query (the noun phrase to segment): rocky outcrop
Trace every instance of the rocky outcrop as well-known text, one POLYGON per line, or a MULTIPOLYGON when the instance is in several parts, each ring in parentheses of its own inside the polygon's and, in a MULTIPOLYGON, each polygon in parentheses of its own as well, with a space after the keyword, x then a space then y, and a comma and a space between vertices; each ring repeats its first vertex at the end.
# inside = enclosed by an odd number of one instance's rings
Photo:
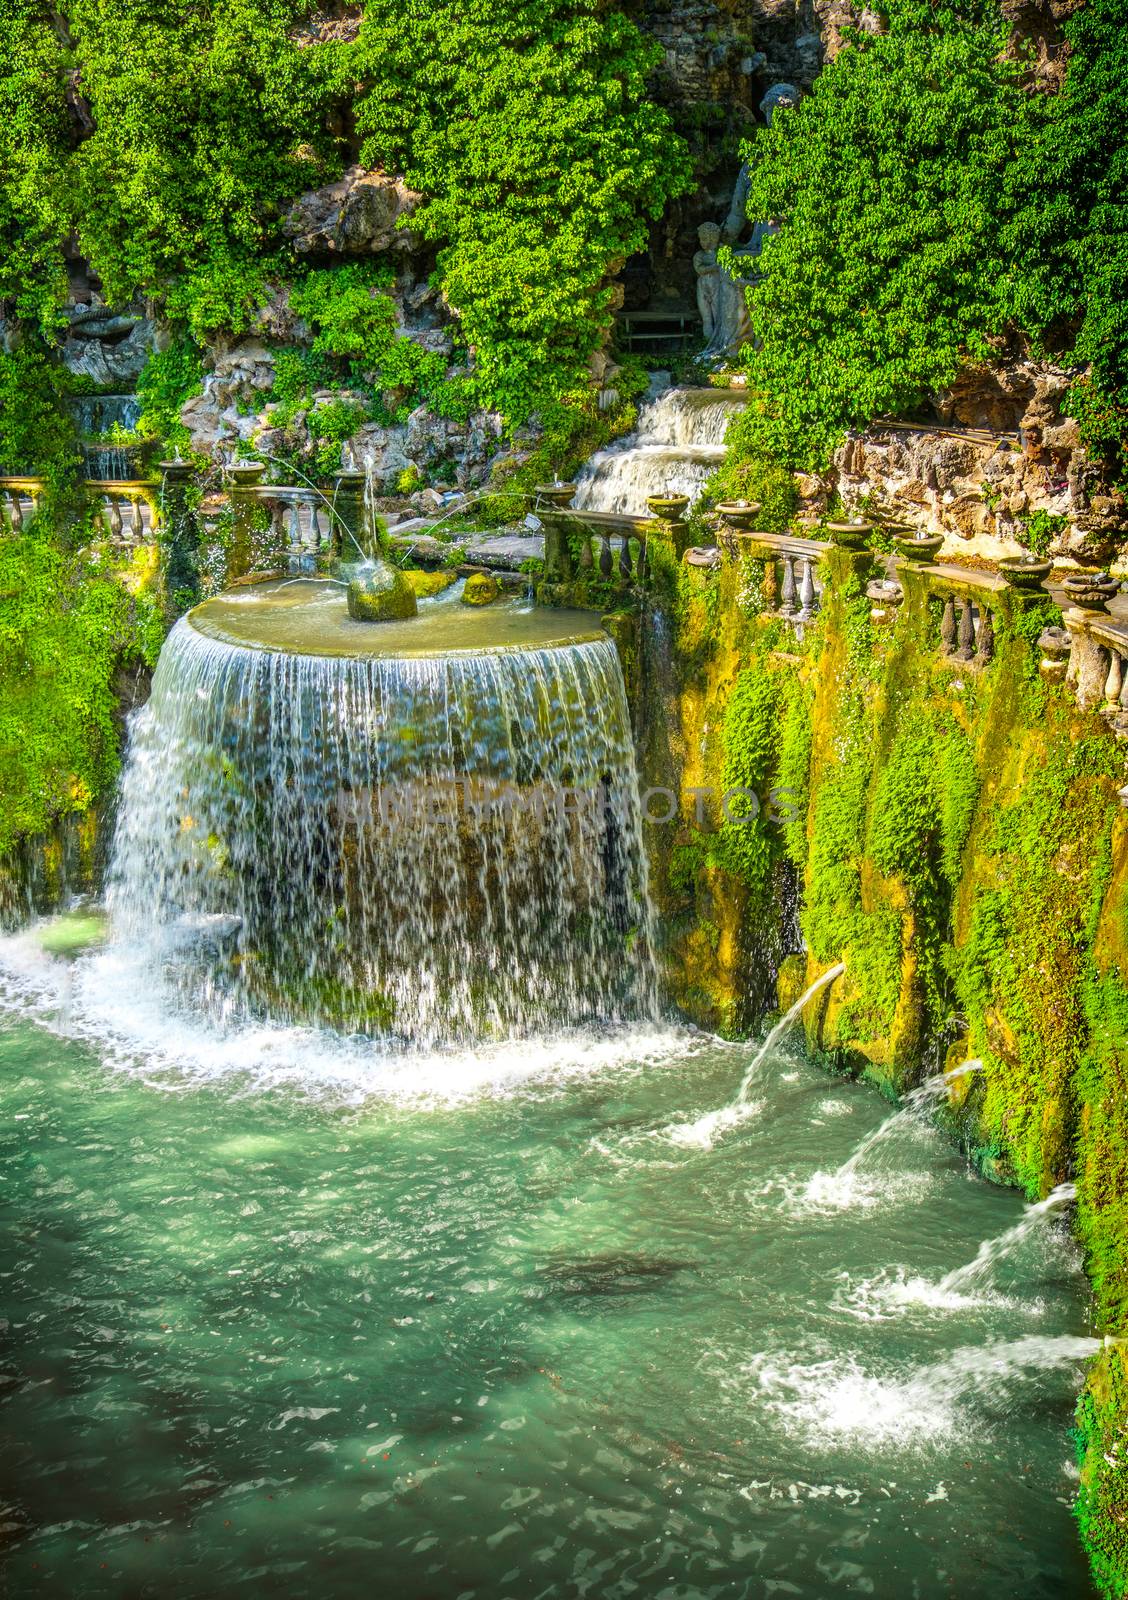
POLYGON ((95 294, 90 302, 74 303, 66 307, 67 327, 60 346, 60 358, 71 373, 87 378, 100 387, 133 388, 154 344, 156 333, 155 324, 137 310, 118 312, 105 305, 95 294))
POLYGON ((400 178, 354 165, 334 182, 303 194, 290 209, 282 223, 282 232, 293 241, 296 252, 303 254, 342 254, 361 255, 392 251, 403 255, 419 248, 419 236, 399 224, 413 213, 422 197, 407 187, 400 178))
POLYGON ((809 516, 821 514, 835 491, 852 510, 867 511, 947 536, 945 554, 994 558, 1028 549, 1032 539, 1055 554, 1104 563, 1118 552, 1128 531, 1128 507, 1084 449, 1076 422, 1060 412, 1075 371, 1041 363, 1013 361, 967 371, 936 404, 948 426, 877 425, 851 438, 836 452, 830 474, 799 479, 800 496, 809 516))

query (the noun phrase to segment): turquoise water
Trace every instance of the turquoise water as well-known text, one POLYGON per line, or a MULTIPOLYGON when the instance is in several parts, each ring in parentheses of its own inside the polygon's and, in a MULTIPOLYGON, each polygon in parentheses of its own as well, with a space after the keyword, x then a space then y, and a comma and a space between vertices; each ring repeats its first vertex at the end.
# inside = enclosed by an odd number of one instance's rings
POLYGON ((0 1028, 4 1481, 9 1583, 13 1594, 486 1597, 913 1596, 1089 1596, 1069 1507, 1075 1486, 1067 1430, 1085 1361, 1065 1339, 1086 1334, 1083 1282, 1061 1223, 1050 1221, 972 1297, 932 1295, 929 1288, 1022 1214, 1019 1198, 979 1182, 939 1134, 908 1126, 844 1184, 832 1174, 890 1109, 866 1086, 830 1079, 786 1049, 766 1063, 750 1110, 701 1143, 684 1126, 733 1095, 751 1051, 675 1030, 531 1044, 488 1056, 387 1061, 316 1036, 269 1032, 221 1044, 185 1029, 160 1037, 141 988, 119 994, 105 953, 22 983, 0 1028))

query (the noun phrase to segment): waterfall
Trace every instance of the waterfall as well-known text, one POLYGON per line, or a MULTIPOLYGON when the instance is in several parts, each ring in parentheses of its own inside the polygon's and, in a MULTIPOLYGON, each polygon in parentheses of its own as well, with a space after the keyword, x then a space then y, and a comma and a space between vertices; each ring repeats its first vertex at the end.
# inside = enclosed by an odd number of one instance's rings
POLYGON ((1019 1222, 1000 1236, 982 1243, 975 1258, 970 1262, 946 1274, 936 1287, 942 1292, 961 1292, 976 1285, 993 1270, 994 1266, 1020 1246, 1031 1232, 1040 1227, 1046 1216, 1076 1198, 1076 1187, 1071 1182, 1059 1185, 1042 1201, 1028 1207, 1019 1222))
POLYGON ((137 466, 128 447, 104 442, 104 437, 114 429, 132 432, 136 427, 141 414, 141 401, 133 394, 74 396, 67 403, 80 437, 84 475, 89 481, 128 480, 137 476, 137 466))
POLYGON ((659 494, 684 494, 695 501, 709 476, 725 458, 724 438, 729 423, 745 403, 744 398, 724 389, 670 389, 641 407, 636 432, 593 456, 579 474, 573 504, 576 509, 617 513, 647 514, 646 497, 659 494))
MULTIPOLYGON (((150 966, 184 1007, 233 1024, 260 1018, 314 1022, 428 1045, 525 1034, 582 1023, 654 1017, 656 1005, 649 904, 630 722, 617 651, 609 639, 429 654, 335 655, 243 646, 223 637, 206 637, 188 617, 175 626, 160 656, 149 703, 134 719, 109 880, 109 902, 118 939, 151 950, 150 966)), ((326 605, 344 611, 339 589, 326 605)), ((237 596, 231 614, 254 602, 237 596)))

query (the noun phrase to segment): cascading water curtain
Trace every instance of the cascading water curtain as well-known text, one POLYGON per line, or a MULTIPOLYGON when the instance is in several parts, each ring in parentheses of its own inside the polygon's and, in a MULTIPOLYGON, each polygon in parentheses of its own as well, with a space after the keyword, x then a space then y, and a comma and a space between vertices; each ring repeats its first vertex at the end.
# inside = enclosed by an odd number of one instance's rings
POLYGON ((633 745, 620 665, 611 641, 422 658, 332 658, 243 648, 204 637, 181 620, 162 650, 150 701, 133 723, 108 896, 118 938, 143 947, 174 996, 226 1023, 266 1017, 390 1035, 421 1045, 528 1034, 553 1027, 653 1017, 656 1009, 655 969, 633 745))

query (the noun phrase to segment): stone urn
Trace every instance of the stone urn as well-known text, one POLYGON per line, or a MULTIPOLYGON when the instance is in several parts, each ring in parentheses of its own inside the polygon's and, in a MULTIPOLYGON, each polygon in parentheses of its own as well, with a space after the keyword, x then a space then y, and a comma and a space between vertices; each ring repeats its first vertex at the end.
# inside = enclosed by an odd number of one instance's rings
POLYGON ((860 551, 865 549, 874 530, 874 524, 863 520, 829 521, 825 526, 830 538, 831 543, 841 548, 854 551, 860 551))
POLYGON ((246 489, 258 486, 261 482, 265 471, 265 464, 260 462, 241 461, 233 464, 227 471, 233 487, 240 489, 246 489))
POLYGON ((1063 588, 1071 604, 1085 611, 1106 612, 1110 600, 1119 592, 1119 584, 1105 572, 1095 574, 1075 573, 1064 579, 1063 588))
POLYGON ((355 621, 374 623, 410 618, 417 614, 417 597, 404 574, 380 558, 361 567, 347 585, 347 604, 349 616, 355 621))
POLYGON ((716 512, 727 523, 739 530, 753 529, 762 509, 762 503, 754 501, 719 502, 714 508, 716 512))
POLYGON ((689 497, 681 495, 673 496, 652 496, 647 498, 647 506, 653 516, 664 523, 676 523, 681 521, 689 504, 689 497))
POLYGON ((1052 569, 1052 563, 1032 555, 1018 557, 1003 557, 997 563, 998 571, 1005 579, 1009 585, 1019 590, 1030 591, 1040 589, 1052 569))
POLYGON ((903 559, 918 565, 927 565, 932 563, 942 547, 944 540, 941 534, 931 535, 919 532, 911 536, 894 538, 895 547, 899 556, 903 559))
POLYGON ((534 497, 536 502, 545 502, 550 505, 565 508, 570 505, 576 491, 575 481, 565 483, 539 484, 534 486, 534 497))

